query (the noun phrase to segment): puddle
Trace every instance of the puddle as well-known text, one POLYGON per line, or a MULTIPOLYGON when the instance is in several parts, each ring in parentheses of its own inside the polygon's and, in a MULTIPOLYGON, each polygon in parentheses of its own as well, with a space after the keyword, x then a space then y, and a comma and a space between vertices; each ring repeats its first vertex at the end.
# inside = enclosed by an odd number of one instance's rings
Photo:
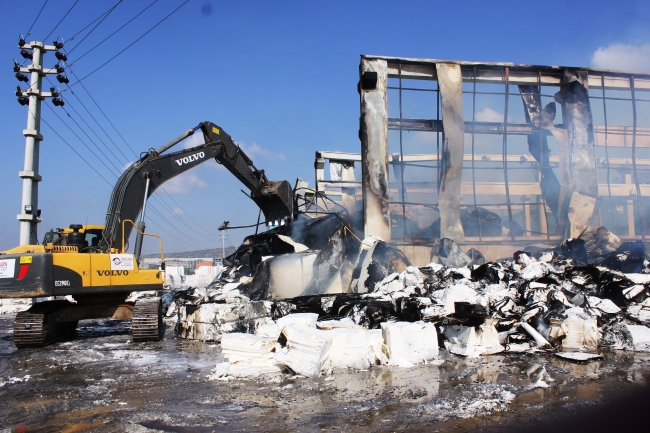
POLYGON ((162 431, 171 432, 258 431, 270 432, 297 431, 445 431, 451 429, 497 431, 537 422, 556 413, 571 414, 612 401, 614 397, 640 388, 650 376, 650 354, 605 351, 603 360, 587 363, 575 363, 548 355, 512 354, 469 359, 443 353, 444 363, 420 365, 410 369, 382 366, 363 371, 335 370, 331 375, 312 378, 282 377, 268 383, 251 380, 210 381, 206 378, 223 356, 219 346, 175 338, 169 325, 164 340, 156 343, 131 343, 126 324, 115 321, 92 321, 74 340, 40 349, 16 350, 13 346, 11 330, 14 316, 0 316, 0 424, 14 431, 19 425, 27 431, 63 431, 124 432, 162 431), (531 388, 542 366, 554 380, 549 388, 531 388))

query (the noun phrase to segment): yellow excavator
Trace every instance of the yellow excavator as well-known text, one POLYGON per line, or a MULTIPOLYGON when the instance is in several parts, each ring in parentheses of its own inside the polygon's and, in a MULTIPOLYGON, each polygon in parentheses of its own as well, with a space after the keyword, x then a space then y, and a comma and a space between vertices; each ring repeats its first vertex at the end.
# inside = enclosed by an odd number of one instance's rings
POLYGON ((72 297, 73 303, 67 299, 48 300, 35 303, 26 311, 17 314, 14 325, 14 341, 17 348, 39 347, 68 338, 75 330, 79 320, 105 318, 132 320, 133 341, 158 341, 162 335, 162 307, 160 297, 140 297, 135 303, 126 301, 129 293, 139 291, 159 291, 163 289, 165 264, 162 242, 158 236, 145 232, 146 201, 159 186, 174 177, 212 158, 224 166, 250 189, 250 198, 257 204, 268 223, 276 225, 288 223, 295 217, 293 191, 288 181, 268 181, 263 170, 258 170, 250 159, 223 129, 211 122, 203 122, 157 149, 149 149, 121 175, 113 189, 104 226, 72 224, 69 228, 52 230, 45 235, 42 244, 20 246, 0 253, 0 298, 17 298, 72 297), (139 263, 144 235, 158 237, 163 260, 160 269, 140 269, 139 263), (199 145, 176 152, 165 153, 172 147, 197 133, 199 145), (135 227, 136 231, 134 251, 128 253, 128 240, 135 227))

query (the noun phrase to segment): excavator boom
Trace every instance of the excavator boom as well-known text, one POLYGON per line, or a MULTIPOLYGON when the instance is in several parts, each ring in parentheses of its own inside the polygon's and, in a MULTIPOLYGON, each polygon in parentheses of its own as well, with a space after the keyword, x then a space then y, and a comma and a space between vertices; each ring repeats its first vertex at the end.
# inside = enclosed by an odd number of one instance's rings
POLYGON ((265 215, 266 221, 293 220, 293 194, 291 186, 286 180, 276 182, 268 181, 263 170, 258 170, 251 160, 222 128, 210 122, 202 122, 196 127, 187 131, 168 143, 155 150, 151 149, 121 175, 114 188, 107 212, 105 228, 100 245, 102 252, 112 249, 123 250, 122 239, 128 239, 132 229, 131 225, 125 225, 123 234, 121 221, 128 220, 135 221, 145 202, 162 184, 180 174, 212 158, 223 165, 251 191, 251 197, 265 215), (201 133, 203 144, 187 149, 171 153, 164 153, 176 144, 195 133, 201 133))

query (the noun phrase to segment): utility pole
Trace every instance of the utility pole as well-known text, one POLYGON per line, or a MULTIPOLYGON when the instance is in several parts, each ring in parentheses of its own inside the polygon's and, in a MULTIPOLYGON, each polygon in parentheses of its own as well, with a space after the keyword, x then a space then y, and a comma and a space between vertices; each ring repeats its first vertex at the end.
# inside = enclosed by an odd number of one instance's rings
POLYGON ((25 151, 24 170, 19 172, 19 177, 23 179, 21 211, 16 217, 20 222, 20 245, 34 245, 38 243, 37 236, 37 225, 41 220, 40 216, 41 212, 38 208, 38 183, 43 179, 39 174, 39 147, 43 137, 40 132, 41 101, 47 97, 52 97, 55 106, 64 106, 63 102, 53 87, 50 92, 41 92, 43 75, 52 74, 59 74, 56 79, 61 83, 68 83, 68 78, 61 74, 65 69, 57 64, 54 69, 43 69, 43 55, 49 51, 56 51, 57 61, 67 61, 67 56, 57 50, 63 47, 63 43, 56 42, 52 45, 46 45, 42 42, 34 41, 26 44, 22 36, 18 44, 22 58, 32 60, 32 64, 25 68, 20 66, 14 59, 14 70, 16 78, 20 81, 28 82, 29 81, 24 73, 31 73, 31 83, 29 88, 24 91, 18 86, 16 94, 21 105, 29 105, 27 126, 23 133, 26 138, 25 151))
POLYGON ((218 229, 220 232, 220 237, 222 241, 222 262, 225 257, 225 241, 227 238, 227 229, 230 228, 230 222, 228 221, 224 221, 224 222, 218 229))

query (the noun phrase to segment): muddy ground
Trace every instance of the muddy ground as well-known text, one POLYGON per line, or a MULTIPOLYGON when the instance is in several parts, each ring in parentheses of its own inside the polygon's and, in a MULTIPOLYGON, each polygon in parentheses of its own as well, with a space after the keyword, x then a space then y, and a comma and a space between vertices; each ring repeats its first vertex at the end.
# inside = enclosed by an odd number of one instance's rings
POLYGON ((310 431, 512 431, 551 430, 556 433, 576 424, 584 428, 588 422, 596 432, 610 423, 622 427, 641 421, 645 424, 648 402, 646 380, 650 380, 650 355, 625 352, 605 352, 603 360, 584 364, 565 361, 547 354, 494 355, 476 359, 466 359, 441 352, 445 362, 407 369, 383 366, 360 372, 336 371, 331 375, 314 378, 284 377, 263 382, 239 380, 221 381, 207 379, 216 362, 223 358, 218 345, 193 342, 176 338, 169 324, 164 341, 154 343, 133 343, 130 338, 130 322, 101 320, 81 322, 75 340, 55 344, 42 349, 17 350, 13 344, 13 315, 1 315, 0 320, 0 432, 130 432, 163 431, 169 432, 310 431), (538 366, 544 366, 555 380, 549 388, 531 388, 538 366))

